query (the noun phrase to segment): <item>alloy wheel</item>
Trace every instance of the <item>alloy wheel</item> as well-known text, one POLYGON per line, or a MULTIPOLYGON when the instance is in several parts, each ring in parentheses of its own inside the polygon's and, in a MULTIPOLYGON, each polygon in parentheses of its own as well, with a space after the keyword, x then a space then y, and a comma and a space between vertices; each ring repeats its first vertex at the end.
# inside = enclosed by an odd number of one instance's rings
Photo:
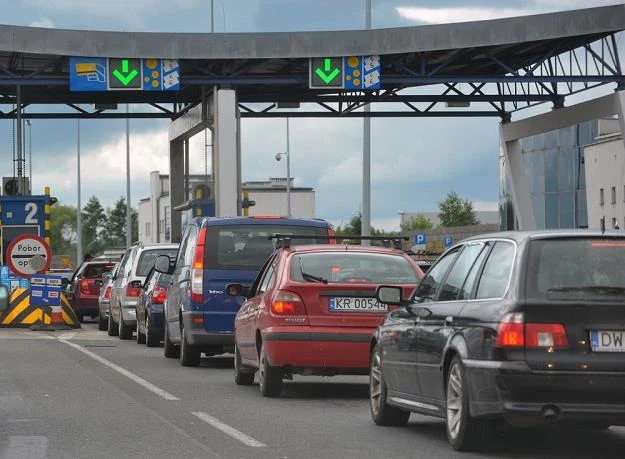
POLYGON ((374 415, 378 415, 380 407, 382 392, 382 375, 381 362, 379 353, 375 351, 372 361, 370 375, 370 398, 371 408, 374 415))
POLYGON ((449 433, 452 438, 457 438, 460 430, 462 415, 463 417, 463 388, 462 375, 460 367, 456 362, 451 367, 448 379, 447 398, 447 424, 449 433))

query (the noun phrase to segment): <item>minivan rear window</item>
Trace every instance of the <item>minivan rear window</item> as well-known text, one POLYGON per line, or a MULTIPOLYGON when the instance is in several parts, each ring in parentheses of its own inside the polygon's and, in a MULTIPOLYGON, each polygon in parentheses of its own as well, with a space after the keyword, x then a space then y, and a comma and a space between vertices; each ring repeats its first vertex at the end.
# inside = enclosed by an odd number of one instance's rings
POLYGON ((173 248, 168 249, 151 249, 143 250, 140 255, 135 274, 137 276, 143 277, 147 276, 150 271, 154 266, 155 261, 158 256, 162 255, 166 255, 170 257, 175 259, 177 253, 177 249, 173 248))
POLYGON ((222 226, 207 226, 204 263, 205 269, 216 269, 258 271, 262 265, 275 248, 275 241, 268 239, 269 235, 284 234, 311 236, 310 239, 297 239, 297 245, 320 243, 328 243, 328 239, 317 239, 313 236, 328 236, 328 227, 317 227, 286 225, 242 225, 222 226))
POLYGON ((575 238, 535 240, 531 242, 527 275, 527 296, 554 299, 578 299, 620 296, 625 295, 625 238, 575 238))

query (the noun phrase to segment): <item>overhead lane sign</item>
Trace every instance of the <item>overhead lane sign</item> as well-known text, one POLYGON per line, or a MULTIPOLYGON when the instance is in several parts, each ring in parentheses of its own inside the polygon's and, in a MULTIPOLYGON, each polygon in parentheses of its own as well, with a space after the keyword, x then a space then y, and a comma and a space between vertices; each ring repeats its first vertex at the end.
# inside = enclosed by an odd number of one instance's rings
POLYGON ((70 57, 70 90, 75 92, 124 90, 165 91, 176 91, 180 89, 180 67, 177 59, 151 59, 70 57))
POLYGON ((322 89, 326 88, 354 90, 376 90, 381 88, 381 61, 379 55, 369 56, 333 57, 313 58, 309 59, 309 89, 322 89))

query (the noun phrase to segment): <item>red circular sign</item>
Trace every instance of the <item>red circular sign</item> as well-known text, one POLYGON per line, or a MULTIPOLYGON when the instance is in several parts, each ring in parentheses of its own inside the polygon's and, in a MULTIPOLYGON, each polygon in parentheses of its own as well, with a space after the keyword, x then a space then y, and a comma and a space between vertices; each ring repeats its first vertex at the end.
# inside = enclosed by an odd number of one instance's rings
POLYGON ((20 277, 29 278, 34 274, 44 272, 48 270, 52 261, 52 255, 50 247, 43 237, 33 234, 24 234, 14 238, 8 246, 6 254, 7 264, 12 271, 20 277))

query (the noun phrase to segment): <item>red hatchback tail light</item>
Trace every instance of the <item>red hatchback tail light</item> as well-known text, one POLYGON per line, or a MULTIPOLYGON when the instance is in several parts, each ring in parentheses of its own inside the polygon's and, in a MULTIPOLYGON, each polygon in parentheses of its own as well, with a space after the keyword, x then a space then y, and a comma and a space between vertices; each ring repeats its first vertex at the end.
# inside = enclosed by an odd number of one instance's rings
POLYGON ((568 348, 568 340, 565 327, 561 324, 551 323, 525 323, 524 317, 523 313, 512 313, 505 316, 498 328, 496 343, 497 347, 512 348, 568 348))
POLYGON ((129 283, 126 288, 126 296, 129 297, 139 297, 141 293, 142 289, 140 288, 134 287, 129 283))
POLYGON ((89 294, 90 290, 88 281, 85 279, 83 279, 80 284, 81 293, 85 294, 89 294))
POLYGON ((307 314, 303 301, 300 296, 295 293, 282 290, 278 290, 273 297, 271 305, 271 311, 275 314, 279 315, 300 316, 306 316, 307 314))
POLYGON ((155 286, 153 291, 152 293, 151 302, 154 304, 163 304, 165 301, 167 297, 167 290, 165 287, 161 286, 155 286))

